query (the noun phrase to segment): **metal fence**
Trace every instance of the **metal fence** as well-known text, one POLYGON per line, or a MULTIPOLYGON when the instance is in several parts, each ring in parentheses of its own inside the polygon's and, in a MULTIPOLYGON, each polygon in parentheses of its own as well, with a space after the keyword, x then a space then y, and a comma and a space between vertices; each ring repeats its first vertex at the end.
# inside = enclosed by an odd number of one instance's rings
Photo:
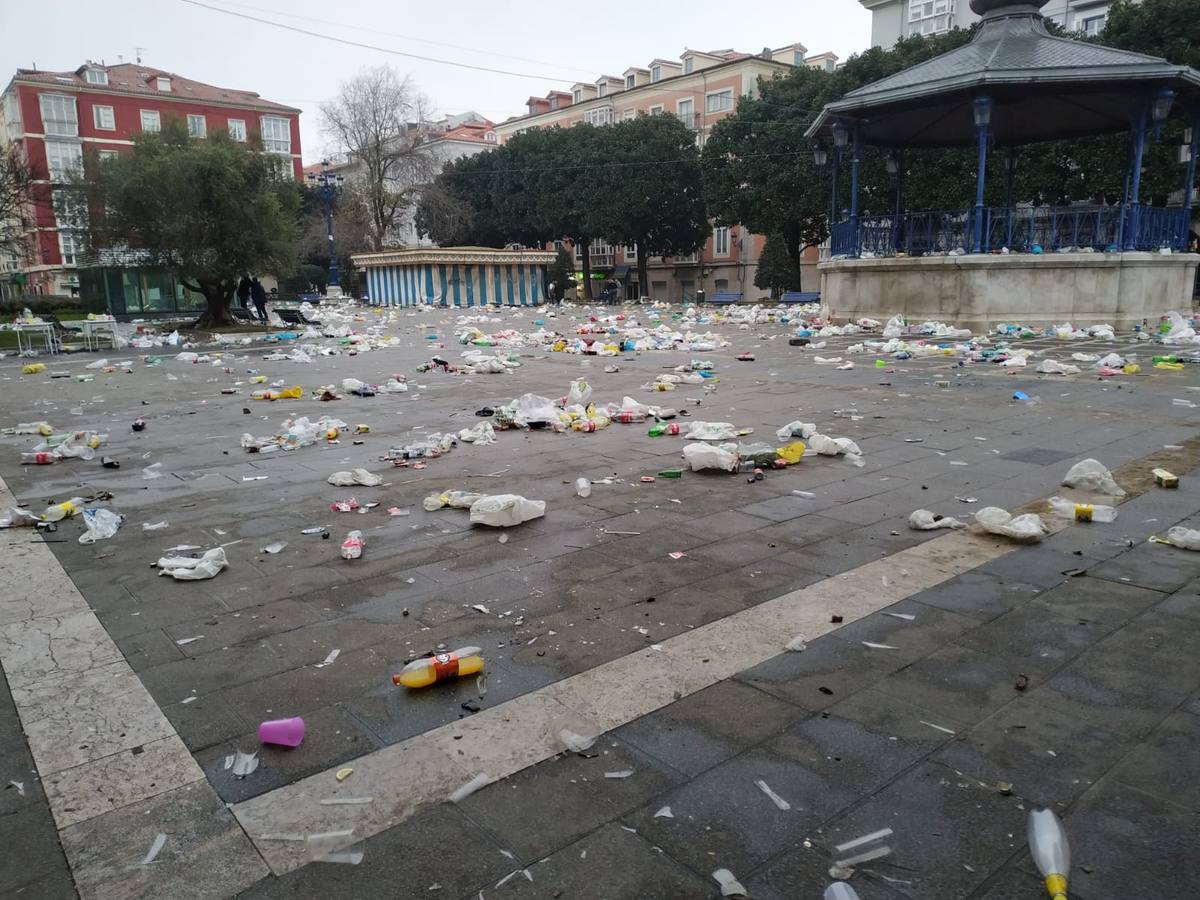
MULTIPOLYGON (((983 208, 982 252, 989 253, 1006 248, 1014 252, 1055 251, 1068 248, 1107 251, 1125 248, 1132 236, 1133 249, 1149 251, 1167 248, 1178 251, 1187 248, 1190 221, 1187 209, 1178 208, 1089 206, 1085 207, 983 208)), ((831 235, 832 256, 857 256, 867 252, 877 256, 941 254, 960 249, 973 253, 975 244, 976 210, 962 210, 907 213, 901 216, 863 217, 856 226, 850 221, 834 224, 831 235)))

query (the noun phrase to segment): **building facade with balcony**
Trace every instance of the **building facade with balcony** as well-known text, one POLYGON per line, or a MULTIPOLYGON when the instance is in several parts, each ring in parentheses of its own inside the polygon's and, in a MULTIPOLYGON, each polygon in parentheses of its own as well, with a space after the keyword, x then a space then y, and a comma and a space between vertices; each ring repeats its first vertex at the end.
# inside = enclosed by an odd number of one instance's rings
MULTIPOLYGON (((494 128, 501 143, 530 128, 566 127, 578 124, 606 125, 644 115, 675 115, 695 132, 697 145, 702 147, 715 124, 735 111, 739 96, 758 97, 760 78, 770 79, 800 65, 832 71, 839 63, 835 53, 808 55, 804 45, 797 43, 774 49, 766 48, 756 55, 727 49, 714 51, 685 50, 677 59, 656 58, 643 67, 627 68, 620 77, 603 74, 595 82, 574 84, 571 91, 552 91, 544 97, 529 97, 526 114, 501 123, 494 128)), ((755 295, 753 280, 766 238, 737 225, 716 227, 702 250, 685 258, 650 257, 647 263, 652 298, 687 302, 701 289, 707 293, 731 291, 755 295)), ((602 284, 616 278, 626 298, 638 297, 636 247, 615 247, 598 240, 589 248, 594 281, 602 284)), ((807 252, 802 262, 802 279, 815 285, 816 249, 807 252)), ((582 262, 581 248, 571 248, 569 242, 557 242, 573 251, 578 265, 582 262)))
MULTIPOLYGON (((981 19, 971 10, 968 0, 858 0, 872 15, 872 46, 890 48, 901 38, 917 35, 925 36, 944 33, 955 28, 969 28, 981 19)), ((1043 11, 1044 18, 1067 30, 1094 37, 1103 30, 1113 0, 1051 0, 1043 11)))
MULTIPOLYGON (((85 152, 94 150, 102 157, 129 151, 137 134, 160 131, 164 121, 173 118, 186 122, 189 132, 198 139, 223 129, 239 142, 258 136, 266 152, 278 155, 282 171, 295 178, 301 178, 301 152, 298 109, 264 99, 254 92, 216 87, 138 63, 107 66, 89 62, 74 70, 59 72, 19 68, 2 94, 0 144, 14 142, 21 148, 34 174, 33 230, 30 236, 30 259, 15 262, 27 281, 26 292, 46 294, 78 293, 82 243, 78 235, 86 226, 86 210, 73 209, 63 188, 81 168, 85 152)), ((130 312, 169 312, 184 299, 158 290, 130 289, 127 306, 130 312)))

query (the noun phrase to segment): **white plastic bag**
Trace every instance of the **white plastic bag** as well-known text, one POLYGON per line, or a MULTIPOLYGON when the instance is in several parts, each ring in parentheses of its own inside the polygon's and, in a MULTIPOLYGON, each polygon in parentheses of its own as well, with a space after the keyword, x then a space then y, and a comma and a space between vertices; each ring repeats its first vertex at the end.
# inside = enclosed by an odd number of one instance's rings
POLYGON ((358 485, 367 486, 377 486, 382 483, 383 478, 368 471, 364 468, 356 468, 350 471, 343 471, 332 473, 327 480, 331 485, 340 486, 358 485))
POLYGON ((580 405, 586 407, 592 395, 592 388, 585 379, 581 378, 571 382, 566 405, 580 405))
POLYGON ((737 455, 720 447, 702 443, 693 443, 684 447, 682 452, 685 460, 692 471, 700 471, 708 469, 713 469, 731 472, 735 470, 737 465, 737 455))
POLYGON ((28 510, 15 507, 11 507, 0 512, 0 529, 25 526, 34 527, 40 521, 37 515, 28 510))
POLYGON ((428 496, 423 500, 423 508, 427 511, 432 512, 444 507, 468 509, 485 495, 479 493, 465 491, 449 490, 441 493, 428 496))
POLYGON ((79 544, 91 544, 97 541, 114 537, 125 517, 103 508, 88 508, 83 510, 83 521, 86 531, 79 538, 79 544))
POLYGON ((1061 517, 1083 522, 1109 523, 1116 520, 1117 510, 1111 505, 1077 503, 1064 497, 1055 496, 1048 499, 1048 507, 1050 512, 1061 517))
POLYGON ((518 495, 507 494, 485 496, 473 503, 470 509, 470 523, 497 527, 511 527, 544 515, 546 505, 544 501, 532 501, 518 495))
POLYGON ((902 316, 892 316, 888 321, 882 333, 883 338, 888 339, 899 338, 904 332, 905 322, 902 316))
POLYGON ((177 580, 203 580, 215 577, 228 563, 224 549, 219 547, 206 551, 200 558, 182 557, 170 557, 160 558, 156 564, 160 571, 160 575, 167 575, 177 580))
POLYGON ((698 441, 709 441, 716 440, 723 441, 732 440, 737 437, 737 427, 731 423, 718 422, 693 421, 689 423, 689 428, 684 437, 689 440, 698 441))
POLYGON ((459 440, 465 443, 473 443, 480 446, 495 443, 496 440, 494 428, 490 422, 484 421, 473 427, 463 429, 458 433, 459 440))
POLYGON ((812 423, 803 423, 798 421, 794 421, 777 430, 776 434, 779 441, 788 441, 796 437, 805 440, 816 431, 816 426, 812 423))
POLYGON ((1110 471, 1097 460, 1089 458, 1078 463, 1072 467, 1064 478, 1062 484, 1068 487, 1101 492, 1113 496, 1119 497, 1124 496, 1126 492, 1115 482, 1110 471))
POLYGON ((1172 545, 1184 549, 1195 551, 1200 551, 1200 530, 1191 529, 1181 526, 1175 526, 1167 530, 1165 538, 1172 545))
POLYGON ((944 528, 962 528, 966 525, 956 518, 939 516, 931 511, 924 509, 919 509, 910 514, 909 521, 909 527, 915 530, 932 530, 944 528))
POLYGON ((1074 375, 1080 373, 1080 368, 1074 365, 1061 363, 1056 360, 1046 358, 1042 360, 1037 368, 1037 373, 1044 374, 1074 375))
POLYGON ((975 514, 976 522, 988 532, 1004 536, 1019 542, 1030 543, 1039 541, 1047 532, 1045 525, 1037 514, 1026 514, 1014 517, 1005 510, 997 507, 986 507, 975 514))

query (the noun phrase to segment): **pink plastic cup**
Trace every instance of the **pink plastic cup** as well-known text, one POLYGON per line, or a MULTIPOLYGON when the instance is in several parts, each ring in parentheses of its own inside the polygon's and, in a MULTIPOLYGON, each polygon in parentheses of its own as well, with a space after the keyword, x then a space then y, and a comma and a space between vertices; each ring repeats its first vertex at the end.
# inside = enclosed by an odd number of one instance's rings
POLYGON ((271 744, 293 747, 297 746, 302 742, 305 732, 305 723, 302 717, 294 717, 284 719, 263 721, 258 728, 258 736, 261 742, 271 744))

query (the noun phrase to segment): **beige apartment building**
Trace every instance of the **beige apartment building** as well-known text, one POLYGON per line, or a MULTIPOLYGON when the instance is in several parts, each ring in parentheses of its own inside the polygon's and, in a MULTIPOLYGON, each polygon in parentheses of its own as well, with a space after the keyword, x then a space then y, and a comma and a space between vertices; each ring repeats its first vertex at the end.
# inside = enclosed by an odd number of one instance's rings
MULTIPOLYGON (((757 96, 759 79, 780 75, 799 65, 834 70, 839 60, 832 52, 808 56, 806 48, 798 43, 753 54, 727 50, 708 51, 686 50, 676 59, 656 58, 643 67, 630 67, 619 75, 602 75, 594 82, 573 84, 571 91, 552 91, 543 97, 529 97, 526 114, 498 124, 494 129, 501 143, 525 130, 586 123, 601 126, 642 115, 676 115, 695 132, 697 145, 703 146, 714 124, 733 112, 740 96, 757 96)), ((717 227, 701 251, 686 257, 651 257, 647 262, 652 298, 677 302, 691 300, 700 289, 710 296, 716 292, 734 291, 753 298, 765 293, 752 285, 765 238, 737 225, 717 227)), ((592 244, 590 257, 594 272, 619 281, 629 299, 638 295, 636 247, 613 247, 599 240, 592 244)), ((815 287, 817 251, 810 250, 803 263, 804 288, 815 287)), ((581 265, 581 252, 574 248, 576 262, 581 265)))

